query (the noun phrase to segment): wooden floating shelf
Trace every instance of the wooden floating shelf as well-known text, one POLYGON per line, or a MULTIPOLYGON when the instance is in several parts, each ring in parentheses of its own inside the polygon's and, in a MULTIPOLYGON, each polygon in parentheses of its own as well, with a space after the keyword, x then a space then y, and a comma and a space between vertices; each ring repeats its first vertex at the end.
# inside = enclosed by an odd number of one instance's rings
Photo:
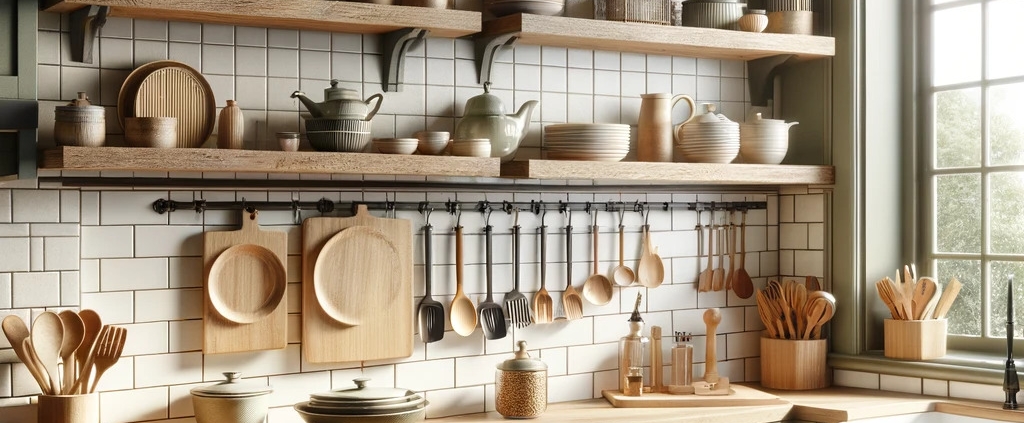
POLYGON ((109 16, 132 18, 198 22, 260 27, 317 30, 336 32, 381 34, 404 28, 421 28, 429 31, 428 36, 454 38, 476 33, 481 30, 481 14, 475 11, 387 5, 345 1, 307 0, 278 0, 260 1, 238 0, 43 0, 42 9, 48 12, 66 13, 88 6, 110 6, 109 16))
POLYGON ((501 176, 509 178, 554 179, 585 179, 667 183, 687 185, 833 185, 835 180, 833 166, 797 165, 719 164, 691 163, 611 162, 546 160, 529 160, 504 163, 501 168, 501 176))
POLYGON ((500 158, 376 154, 372 153, 293 152, 194 148, 173 148, 169 149, 113 147, 61 147, 44 151, 40 169, 97 171, 108 170, 173 172, 219 172, 368 174, 436 176, 500 177, 500 158))
POLYGON ((787 34, 756 33, 715 29, 671 26, 525 14, 516 14, 484 22, 482 36, 497 36, 505 34, 516 34, 518 43, 586 49, 631 52, 651 54, 723 59, 751 60, 784 54, 807 58, 835 56, 835 41, 833 37, 787 34))

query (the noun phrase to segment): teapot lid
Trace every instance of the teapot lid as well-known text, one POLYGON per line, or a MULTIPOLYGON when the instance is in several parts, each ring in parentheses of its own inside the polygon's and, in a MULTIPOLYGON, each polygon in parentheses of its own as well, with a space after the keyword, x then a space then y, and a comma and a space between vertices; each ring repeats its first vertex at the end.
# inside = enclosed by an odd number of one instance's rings
POLYGON ((530 357, 527 351, 527 346, 526 341, 518 341, 518 349, 515 353, 515 357, 511 359, 506 360, 498 365, 498 369, 506 371, 547 371, 547 365, 541 360, 530 357))
POLYGON ((333 78, 330 82, 331 86, 324 89, 324 101, 350 100, 361 101, 356 90, 340 87, 338 87, 339 80, 333 78))
POLYGON ((747 123, 756 124, 784 124, 786 121, 779 119, 768 119, 762 118, 762 113, 755 113, 755 117, 752 121, 747 123))
POLYGON ((705 108, 705 113, 701 114, 695 118, 698 123, 710 123, 731 122, 726 116, 721 114, 715 113, 717 109, 716 105, 711 103, 704 103, 701 105, 705 108))
POLYGON ((194 395, 204 397, 227 397, 232 398, 258 396, 271 393, 273 389, 269 386, 261 384, 241 381, 241 373, 237 372, 223 372, 226 380, 215 384, 193 388, 190 392, 194 395))
POLYGON ((505 108, 499 97, 489 93, 490 82, 484 82, 484 93, 470 98, 466 103, 464 115, 505 115, 505 108))
POLYGON ((367 385, 371 378, 360 377, 352 380, 357 385, 353 388, 341 389, 313 395, 310 398, 319 399, 339 400, 352 401, 372 401, 387 400, 408 399, 418 394, 405 389, 384 387, 371 387, 367 385))
POLYGON ((86 111, 90 113, 95 112, 102 112, 103 108, 102 106, 92 105, 88 97, 86 92, 77 92, 77 98, 72 100, 64 106, 58 106, 55 108, 59 111, 72 112, 81 112, 86 111))

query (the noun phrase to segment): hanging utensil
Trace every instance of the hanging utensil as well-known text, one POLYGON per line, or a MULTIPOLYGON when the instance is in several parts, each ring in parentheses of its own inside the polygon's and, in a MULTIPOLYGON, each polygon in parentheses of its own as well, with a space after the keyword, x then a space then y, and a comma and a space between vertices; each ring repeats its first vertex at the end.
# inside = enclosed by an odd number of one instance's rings
POLYGON ((730 210, 729 219, 729 224, 726 229, 727 237, 727 248, 729 256, 729 266, 725 278, 725 290, 730 291, 733 285, 735 277, 735 250, 736 246, 735 237, 735 229, 734 218, 735 210, 730 210))
POLYGON ((624 262, 624 208, 619 211, 619 264, 612 271, 612 279, 618 286, 630 286, 635 280, 635 274, 624 262))
POLYGON ((639 283, 648 288, 655 288, 661 285, 664 280, 664 264, 661 258, 657 253, 651 242, 650 227, 648 222, 649 214, 649 210, 644 216, 644 224, 642 228, 642 247, 641 256, 637 268, 637 274, 639 283))
POLYGON ((30 334, 29 330, 24 321, 19 317, 15 315, 8 315, 3 320, 1 326, 6 337, 12 346, 16 355, 25 365, 29 372, 36 381, 43 393, 52 394, 51 386, 42 368, 37 366, 33 357, 30 343, 26 342, 29 338, 30 334))
POLYGON ((713 230, 714 214, 714 210, 712 207, 709 223, 706 227, 708 228, 708 233, 706 237, 708 238, 707 261, 707 266, 700 274, 698 280, 698 292, 706 292, 711 290, 714 270, 713 266, 714 244, 714 234, 713 230))
POLYGON ((751 278, 745 268, 745 233, 747 210, 743 208, 742 213, 740 231, 740 253, 739 266, 736 273, 736 278, 733 285, 733 290, 739 298, 746 299, 752 295, 754 290, 751 278))
POLYGON ((567 220, 566 233, 566 261, 567 265, 566 276, 566 287, 562 298, 566 316, 570 320, 575 320, 583 317, 583 306, 581 297, 572 285, 572 236, 571 211, 566 207, 567 220))
POLYGON ((695 230, 697 233, 697 255, 698 271, 697 280, 698 288, 699 290, 701 277, 703 273, 702 271, 699 271, 699 263, 701 262, 703 255, 704 244, 703 239, 704 235, 703 231, 701 215, 703 210, 698 206, 697 210, 697 223, 695 226, 695 230))
POLYGON ((68 391, 73 383, 75 375, 74 356, 75 351, 80 347, 84 336, 85 328, 84 323, 77 313, 70 310, 63 310, 58 315, 64 328, 64 335, 59 354, 63 365, 63 373, 60 394, 65 395, 71 394, 68 391))
POLYGON ((586 281, 583 287, 583 297, 591 303, 597 305, 604 305, 610 302, 614 295, 612 282, 604 275, 599 272, 599 250, 598 246, 599 240, 598 211, 594 208, 592 230, 593 238, 593 272, 586 281))
POLYGON ((456 279, 457 287, 455 295, 451 305, 451 313, 450 320, 453 328, 460 336, 469 336, 474 332, 478 321, 476 309, 471 299, 465 294, 463 286, 463 227, 457 223, 455 230, 456 258, 456 279))
POLYGON ((722 290, 724 288, 725 276, 724 260, 725 244, 725 238, 723 234, 724 225, 715 225, 718 227, 713 230, 714 236, 718 238, 717 245, 718 248, 716 254, 718 257, 718 265, 714 270, 712 276, 712 290, 717 292, 722 290))
POLYGON ((432 234, 433 228, 429 221, 430 212, 426 211, 426 223, 423 228, 424 234, 424 268, 425 294, 418 307, 418 314, 419 334, 422 342, 427 343, 435 342, 443 339, 445 314, 443 305, 438 301, 432 298, 433 263, 432 258, 432 234))
POLYGON ((486 225, 484 229, 486 249, 486 287, 487 291, 485 301, 480 303, 478 307, 478 319, 487 339, 499 339, 504 338, 507 334, 506 318, 502 307, 493 301, 493 264, 492 235, 493 227, 489 224, 490 210, 487 211, 486 225))
POLYGON ((518 224, 518 218, 519 212, 516 208, 515 215, 515 222, 513 228, 513 277, 514 285, 513 289, 504 295, 504 306, 511 325, 517 328, 523 328, 528 326, 532 323, 532 319, 530 315, 530 304, 528 299, 519 291, 520 279, 520 231, 521 227, 518 224))
POLYGON ((541 324, 551 323, 553 316, 553 302, 551 297, 546 288, 546 259, 547 227, 544 223, 545 213, 542 217, 542 223, 539 229, 540 233, 540 289, 535 295, 533 299, 533 309, 535 322, 541 324))

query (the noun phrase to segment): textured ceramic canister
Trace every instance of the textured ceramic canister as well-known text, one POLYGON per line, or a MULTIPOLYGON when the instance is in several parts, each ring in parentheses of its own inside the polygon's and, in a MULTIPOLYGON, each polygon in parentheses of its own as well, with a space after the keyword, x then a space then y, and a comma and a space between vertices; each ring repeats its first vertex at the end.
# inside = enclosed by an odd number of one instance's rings
POLYGON ((221 111, 219 115, 217 147, 223 149, 243 149, 243 143, 244 125, 242 112, 234 100, 227 100, 227 104, 221 111))
POLYGON ((57 145, 66 146, 82 146, 91 147, 102 146, 105 141, 105 112, 103 106, 96 106, 91 104, 85 92, 78 92, 78 98, 63 106, 55 107, 54 138, 57 145))

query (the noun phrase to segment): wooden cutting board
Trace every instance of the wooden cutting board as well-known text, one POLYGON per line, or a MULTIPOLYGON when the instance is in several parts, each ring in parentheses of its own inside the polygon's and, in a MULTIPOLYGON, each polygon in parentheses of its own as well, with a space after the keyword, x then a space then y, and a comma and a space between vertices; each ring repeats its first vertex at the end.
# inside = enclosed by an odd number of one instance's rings
POLYGON ((732 392, 728 395, 695 395, 691 394, 677 395, 661 393, 645 393, 641 396, 627 396, 616 390, 605 390, 601 393, 614 407, 623 408, 693 407, 751 406, 785 404, 783 400, 774 395, 767 393, 742 385, 731 384, 730 388, 732 392))
POLYGON ((274 349, 280 349, 286 346, 287 309, 284 299, 287 283, 285 264, 287 253, 287 234, 282 231, 260 231, 256 214, 242 211, 242 229, 231 231, 214 231, 204 233, 204 301, 203 352, 209 354, 274 349))
POLYGON ((412 223, 407 220, 373 217, 364 205, 358 205, 355 217, 333 217, 308 218, 303 223, 302 265, 303 269, 303 349, 307 361, 314 363, 360 361, 407 357, 413 353, 414 328, 413 323, 413 270, 412 223))

